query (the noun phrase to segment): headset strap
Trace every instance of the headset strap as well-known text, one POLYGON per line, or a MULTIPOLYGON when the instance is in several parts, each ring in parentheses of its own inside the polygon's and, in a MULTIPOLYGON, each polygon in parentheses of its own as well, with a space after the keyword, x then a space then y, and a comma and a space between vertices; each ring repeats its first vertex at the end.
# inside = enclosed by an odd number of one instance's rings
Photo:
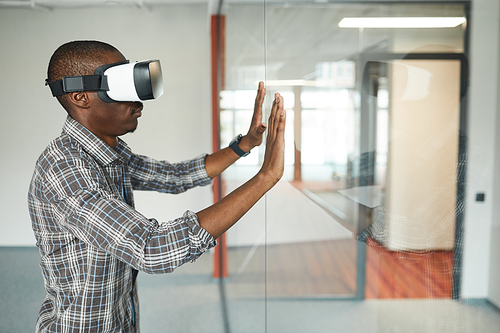
POLYGON ((105 91, 109 90, 107 79, 108 78, 104 75, 93 74, 95 75, 74 76, 70 76, 64 77, 60 80, 49 82, 48 83, 47 79, 45 84, 49 86, 54 97, 62 95, 66 93, 82 91, 98 91, 100 90, 105 91))
POLYGON ((66 93, 82 91, 109 91, 107 76, 103 75, 106 69, 119 65, 130 63, 126 60, 120 62, 99 66, 95 71, 93 75, 73 76, 68 76, 64 77, 60 80, 49 82, 46 79, 45 85, 49 86, 54 97, 62 95, 66 93))

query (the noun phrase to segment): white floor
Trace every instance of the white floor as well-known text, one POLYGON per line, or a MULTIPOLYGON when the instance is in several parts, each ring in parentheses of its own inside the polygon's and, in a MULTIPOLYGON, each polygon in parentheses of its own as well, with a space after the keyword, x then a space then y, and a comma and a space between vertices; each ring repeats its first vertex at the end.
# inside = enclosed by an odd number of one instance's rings
POLYGON ((246 300, 232 303, 230 310, 230 318, 241 318, 240 323, 231 321, 231 333, 256 332, 299 332, 318 333, 323 332, 376 333, 399 333, 403 332, 426 333, 478 333, 489 333, 500 332, 500 315, 483 302, 461 303, 449 300, 383 300, 347 301, 267 301, 267 323, 259 318, 247 319, 238 313, 255 313, 262 312, 263 302, 246 300))

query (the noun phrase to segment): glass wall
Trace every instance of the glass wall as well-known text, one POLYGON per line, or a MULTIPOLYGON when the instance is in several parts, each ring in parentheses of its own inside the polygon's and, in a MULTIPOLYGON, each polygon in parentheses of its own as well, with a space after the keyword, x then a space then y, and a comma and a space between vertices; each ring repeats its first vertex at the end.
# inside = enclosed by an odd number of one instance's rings
MULTIPOLYGON (((287 113, 285 175, 279 184, 227 234, 229 275, 225 281, 230 332, 291 331, 330 332, 340 325, 378 332, 378 318, 369 318, 370 324, 358 322, 355 312, 371 303, 362 300, 393 299, 419 299, 427 303, 412 310, 426 314, 422 319, 431 330, 446 322, 432 316, 436 300, 450 300, 459 297, 463 179, 465 100, 467 76, 467 2, 348 3, 257 1, 225 1, 222 13, 225 17, 224 83, 220 95, 221 146, 225 146, 239 133, 245 134, 250 120, 258 81, 266 81, 266 112, 276 90, 284 96, 287 113), (383 18, 377 22, 355 21, 356 18, 383 18), (436 26, 452 18, 457 20, 446 27, 436 26), (393 18, 404 19, 394 23, 393 18)), ((262 147, 236 163, 224 175, 224 187, 229 192, 258 171, 263 158, 262 147)), ((458 326, 454 313, 446 319, 458 326)))
MULTIPOLYGON (((265 54, 265 3, 257 1, 251 5, 225 5, 223 13, 225 17, 225 51, 221 58, 225 74, 221 81, 223 81, 220 94, 220 136, 221 146, 225 147, 238 134, 246 134, 251 121, 257 88, 256 83, 266 79, 265 54)), ((249 331, 262 332, 266 330, 266 222, 266 201, 262 200, 238 222, 239 227, 226 232, 228 276, 224 284, 229 332, 249 331)), ((239 160, 223 174, 222 178, 224 192, 229 193, 257 173, 263 160, 263 148, 256 148, 246 157, 239 160)), ((270 90, 266 97, 266 111, 269 110, 270 90)))

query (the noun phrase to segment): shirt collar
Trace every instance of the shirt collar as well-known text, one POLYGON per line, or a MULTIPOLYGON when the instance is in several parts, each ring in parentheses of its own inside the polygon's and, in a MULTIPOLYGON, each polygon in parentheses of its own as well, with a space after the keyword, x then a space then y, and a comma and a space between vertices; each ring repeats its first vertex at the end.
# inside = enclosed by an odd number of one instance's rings
POLYGON ((96 136, 89 130, 77 121, 68 116, 63 128, 63 132, 77 141, 87 153, 97 160, 102 166, 114 163, 119 164, 128 162, 131 156, 131 151, 127 144, 119 138, 118 140, 118 144, 115 149, 113 149, 96 136))

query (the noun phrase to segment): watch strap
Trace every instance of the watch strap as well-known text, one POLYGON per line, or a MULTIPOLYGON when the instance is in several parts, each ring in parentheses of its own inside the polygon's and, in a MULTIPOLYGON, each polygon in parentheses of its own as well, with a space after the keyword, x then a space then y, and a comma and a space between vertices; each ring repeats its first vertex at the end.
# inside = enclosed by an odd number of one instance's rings
POLYGON ((250 152, 246 152, 241 149, 238 145, 238 144, 241 140, 243 136, 240 134, 230 143, 229 148, 231 148, 238 156, 243 157, 244 157, 251 153, 250 152))

